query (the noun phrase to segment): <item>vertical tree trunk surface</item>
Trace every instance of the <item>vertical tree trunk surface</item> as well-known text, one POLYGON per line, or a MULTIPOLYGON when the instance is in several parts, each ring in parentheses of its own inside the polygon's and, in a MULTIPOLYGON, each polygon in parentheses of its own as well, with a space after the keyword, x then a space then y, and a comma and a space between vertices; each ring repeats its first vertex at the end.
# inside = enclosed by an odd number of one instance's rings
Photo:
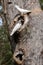
MULTIPOLYGON (((13 39, 11 38, 12 41, 13 40, 11 45, 12 45, 13 52, 17 51, 19 48, 23 48, 25 51, 25 65, 43 65, 43 11, 37 13, 37 10, 36 13, 32 13, 30 14, 31 18, 29 18, 29 20, 28 24, 24 30, 19 33, 21 34, 17 34, 21 36, 20 37, 19 39, 17 38, 15 38, 19 40, 17 43, 14 41, 14 36, 13 39)), ((7 3, 6 8, 7 6, 7 11, 8 23, 11 24, 9 23, 13 22, 15 15, 19 13, 17 10, 17 8, 16 10, 14 6, 15 6, 16 3, 18 5, 22 8, 31 10, 37 8, 37 9, 40 8, 40 5, 38 0, 11 0, 12 3, 10 4, 7 3)), ((7 0, 5 1, 8 2, 7 0)), ((9 30, 11 30, 10 28, 9 30)))

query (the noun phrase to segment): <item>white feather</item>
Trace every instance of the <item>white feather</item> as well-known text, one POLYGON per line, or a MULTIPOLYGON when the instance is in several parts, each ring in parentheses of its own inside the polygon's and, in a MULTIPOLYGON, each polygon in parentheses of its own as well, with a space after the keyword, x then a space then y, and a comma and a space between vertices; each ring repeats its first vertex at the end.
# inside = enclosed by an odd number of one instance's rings
POLYGON ((32 11, 30 10, 28 10, 20 8, 18 5, 15 5, 15 7, 19 12, 24 13, 28 13, 32 11))
POLYGON ((11 36, 18 30, 21 28, 21 23, 17 23, 14 27, 10 35, 11 36))

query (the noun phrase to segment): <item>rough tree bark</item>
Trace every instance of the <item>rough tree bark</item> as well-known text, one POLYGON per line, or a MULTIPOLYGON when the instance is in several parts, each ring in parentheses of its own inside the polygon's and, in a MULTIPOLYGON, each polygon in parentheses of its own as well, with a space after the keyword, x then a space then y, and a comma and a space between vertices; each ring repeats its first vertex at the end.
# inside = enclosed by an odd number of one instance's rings
MULTIPOLYGON (((11 41, 13 42, 11 44, 13 52, 15 52, 18 51, 19 48, 23 48, 25 52, 25 65, 43 65, 43 11, 40 12, 39 11, 38 12, 37 11, 35 13, 32 13, 30 14, 31 18, 29 18, 29 22, 26 28, 22 31, 19 34, 15 35, 13 37, 11 37, 11 41), (19 39, 16 36, 18 35, 19 36, 19 39), (16 40, 17 42, 15 42, 16 40), (16 37, 16 38, 15 37, 16 37)), ((5 0, 7 4, 6 4, 6 9, 7 9, 7 18, 8 18, 8 24, 10 24, 11 22, 13 22, 14 18, 16 14, 20 13, 15 9, 15 7, 14 7, 15 4, 18 4, 21 8, 30 9, 31 10, 37 8, 37 9, 40 8, 40 5, 38 0, 11 0, 12 3, 8 4, 8 2, 9 0, 8 1, 7 0, 5 0)), ((11 28, 9 30, 11 31, 11 28)), ((10 26, 10 25, 9 25, 10 26)))

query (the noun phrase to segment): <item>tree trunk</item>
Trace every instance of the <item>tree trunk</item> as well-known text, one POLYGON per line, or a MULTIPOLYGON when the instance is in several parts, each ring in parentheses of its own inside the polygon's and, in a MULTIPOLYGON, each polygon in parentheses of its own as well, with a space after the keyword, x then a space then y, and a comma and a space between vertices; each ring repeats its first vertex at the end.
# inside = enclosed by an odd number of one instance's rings
MULTIPOLYGON (((34 12, 29 15, 32 17, 29 17, 29 21, 27 27, 26 25, 25 29, 22 29, 24 30, 18 33, 15 33, 11 38, 12 43, 11 44, 13 52, 20 51, 17 49, 24 49, 25 56, 25 60, 24 64, 27 65, 43 65, 43 57, 42 59, 43 55, 43 11, 39 12, 40 11, 36 11, 34 14, 34 12)), ((19 13, 17 10, 18 9, 15 9, 14 5, 15 7, 15 3, 16 4, 20 6, 22 8, 32 10, 33 8, 33 11, 36 7, 36 9, 40 8, 40 5, 38 0, 11 0, 11 3, 8 3, 8 1, 10 0, 6 1, 8 0, 5 0, 7 4, 6 5, 6 10, 7 8, 6 12, 7 10, 6 16, 7 14, 9 28, 9 32, 11 32, 12 28, 11 30, 10 24, 12 21, 12 24, 15 16, 15 15, 19 13)))

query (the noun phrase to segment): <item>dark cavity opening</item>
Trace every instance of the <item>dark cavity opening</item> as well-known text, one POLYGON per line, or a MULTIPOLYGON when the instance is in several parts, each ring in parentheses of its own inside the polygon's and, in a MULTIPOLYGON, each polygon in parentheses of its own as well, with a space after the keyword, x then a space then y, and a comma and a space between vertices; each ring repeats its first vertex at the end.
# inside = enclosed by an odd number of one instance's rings
POLYGON ((18 54, 16 57, 20 59, 22 62, 22 58, 23 54, 18 54))
POLYGON ((8 2, 8 4, 12 4, 12 2, 8 2))
POLYGON ((14 42, 17 43, 20 41, 20 32, 17 31, 13 34, 14 42))

